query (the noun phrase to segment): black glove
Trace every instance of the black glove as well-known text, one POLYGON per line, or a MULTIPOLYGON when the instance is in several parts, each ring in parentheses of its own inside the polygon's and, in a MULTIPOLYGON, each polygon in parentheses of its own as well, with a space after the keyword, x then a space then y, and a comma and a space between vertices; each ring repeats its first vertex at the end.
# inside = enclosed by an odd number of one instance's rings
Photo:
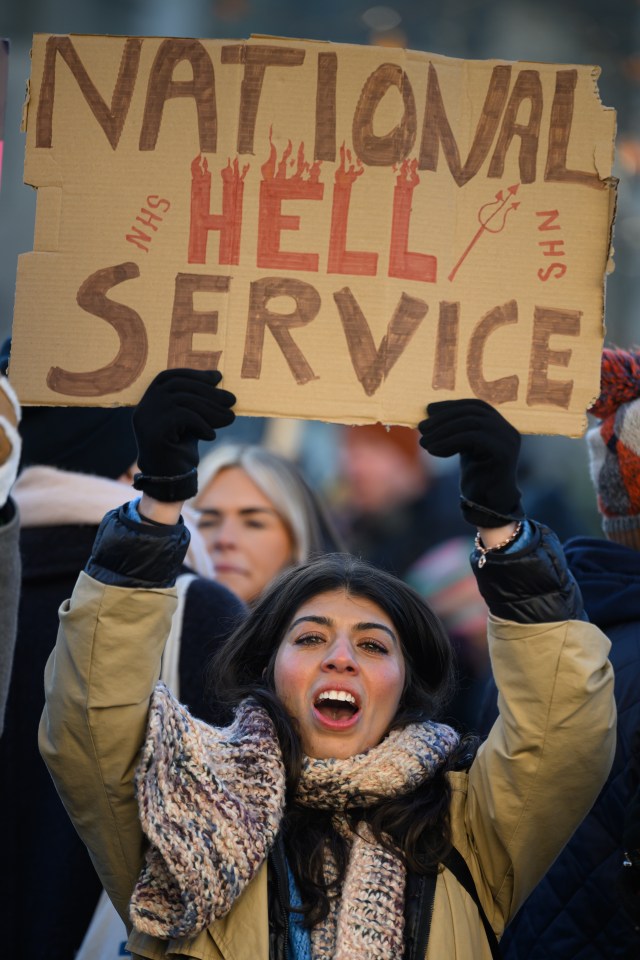
POLYGON ((497 527, 524 516, 520 501, 520 493, 516 481, 518 458, 521 437, 517 430, 493 407, 484 401, 475 399, 461 399, 430 403, 427 408, 428 419, 420 422, 418 428, 421 434, 420 445, 434 456, 445 457, 460 453, 460 483, 463 515, 468 522, 481 527, 497 527))
POLYGON ((133 415, 133 425, 138 447, 138 462, 141 472, 135 475, 133 486, 159 501, 172 502, 188 499, 197 493, 198 440, 214 440, 216 429, 230 425, 236 417, 231 408, 236 401, 234 394, 217 387, 223 377, 219 371, 201 371, 179 368, 163 371, 156 376, 146 390, 133 415))

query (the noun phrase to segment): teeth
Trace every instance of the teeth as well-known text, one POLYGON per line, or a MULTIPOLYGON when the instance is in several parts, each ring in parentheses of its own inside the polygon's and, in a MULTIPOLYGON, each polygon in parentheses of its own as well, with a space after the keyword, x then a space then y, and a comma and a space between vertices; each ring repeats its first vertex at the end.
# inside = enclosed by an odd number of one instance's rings
POLYGON ((321 702, 325 700, 344 701, 356 705, 355 697, 351 694, 345 691, 332 690, 328 690, 321 693, 318 697, 316 702, 321 702))

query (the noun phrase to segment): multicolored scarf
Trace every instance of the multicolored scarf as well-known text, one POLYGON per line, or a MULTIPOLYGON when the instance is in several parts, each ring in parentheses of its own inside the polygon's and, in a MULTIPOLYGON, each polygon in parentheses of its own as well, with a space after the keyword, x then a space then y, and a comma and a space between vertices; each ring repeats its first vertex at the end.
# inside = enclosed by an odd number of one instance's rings
MULTIPOLYGON (((195 936, 215 919, 224 916, 264 862, 278 832, 284 809, 285 772, 274 725, 265 710, 250 700, 240 706, 231 727, 215 729, 192 717, 160 682, 156 688, 150 708, 148 732, 136 778, 141 823, 149 842, 145 864, 131 899, 130 916, 136 929, 162 939, 195 936)), ((305 759, 298 794, 301 804, 336 811, 335 825, 350 842, 350 855, 340 899, 332 899, 329 917, 312 929, 313 960, 393 960, 402 955, 406 872, 401 859, 376 842, 365 823, 352 832, 344 819, 345 806, 363 806, 409 792, 436 772, 459 741, 456 731, 445 725, 427 722, 392 731, 377 747, 348 759, 305 759)), ((336 866, 328 853, 324 866, 327 879, 335 877, 336 866)))

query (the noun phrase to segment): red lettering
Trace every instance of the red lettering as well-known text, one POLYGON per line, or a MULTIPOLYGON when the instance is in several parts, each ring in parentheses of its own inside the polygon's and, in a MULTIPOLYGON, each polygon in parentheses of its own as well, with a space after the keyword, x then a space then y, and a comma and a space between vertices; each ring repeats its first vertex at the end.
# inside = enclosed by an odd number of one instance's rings
POLYGON ((417 172, 418 160, 404 161, 399 165, 394 194, 389 263, 389 276, 399 278, 417 280, 428 282, 436 282, 437 268, 437 257, 430 255, 408 251, 408 240, 413 192, 420 180, 417 172))
POLYGON ((319 254, 280 250, 280 235, 283 230, 299 231, 300 217, 296 215, 284 215, 280 207, 285 200, 322 200, 325 185, 319 182, 320 162, 310 165, 304 160, 304 144, 300 145, 295 173, 290 177, 286 177, 287 163, 293 148, 290 141, 280 162, 276 162, 276 151, 272 142, 270 157, 262 167, 263 179, 260 184, 258 235, 257 266, 263 268, 289 269, 313 272, 318 272, 319 254))
POLYGON ((543 255, 548 257, 557 256, 565 256, 564 245, 564 240, 550 240, 548 241, 539 241, 538 246, 547 248, 543 251, 543 255))
POLYGON ((137 226, 133 225, 131 228, 131 233, 126 235, 126 242, 129 242, 135 245, 146 253, 148 252, 148 247, 147 245, 151 243, 152 237, 142 232, 137 226))
POLYGON ((352 156, 343 143, 340 149, 340 165, 336 168, 333 198, 331 226, 327 269, 328 273, 370 276, 376 276, 378 255, 376 253, 360 251, 347 251, 346 246, 348 219, 351 193, 354 182, 365 171, 362 163, 358 158, 357 165, 351 163, 352 156))
POLYGON ((211 214, 210 209, 211 177, 206 159, 200 155, 191 163, 192 181, 191 190, 190 227, 188 258, 188 263, 202 263, 206 262, 207 239, 210 231, 220 231, 218 260, 220 264, 239 264, 243 203, 244 179, 249 168, 246 164, 240 172, 237 158, 222 169, 221 176, 223 183, 221 214, 211 214))
POLYGON ((555 222, 559 216, 559 212, 557 209, 550 211, 537 211, 536 216, 546 218, 543 223, 538 225, 538 231, 553 230, 557 230, 561 229, 560 224, 555 222))
POLYGON ((158 228, 156 221, 162 221, 162 216, 142 207, 140 212, 145 216, 138 215, 135 219, 144 225, 150 228, 155 232, 158 228))
POLYGON ((162 198, 157 195, 149 195, 146 199, 147 206, 154 208, 152 209, 162 208, 165 213, 169 210, 171 205, 169 200, 165 198, 162 198))
POLYGON ((560 279, 567 271, 567 265, 564 263, 560 263, 554 262, 546 267, 545 269, 539 268, 537 272, 538 277, 541 281, 546 282, 551 278, 560 279))

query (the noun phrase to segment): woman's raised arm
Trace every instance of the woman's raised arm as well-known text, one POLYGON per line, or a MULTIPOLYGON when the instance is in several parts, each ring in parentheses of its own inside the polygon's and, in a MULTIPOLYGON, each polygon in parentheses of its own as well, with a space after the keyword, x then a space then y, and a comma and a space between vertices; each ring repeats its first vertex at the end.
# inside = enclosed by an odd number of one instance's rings
POLYGON ((129 924, 128 903, 142 864, 144 843, 138 817, 134 778, 139 750, 145 734, 149 700, 159 676, 161 658, 176 602, 174 585, 188 546, 190 536, 179 515, 183 500, 195 493, 199 438, 212 440, 216 429, 233 421, 233 395, 217 387, 222 376, 217 372, 180 370, 163 372, 149 386, 134 415, 140 469, 134 485, 144 493, 140 501, 109 512, 101 523, 87 568, 80 576, 70 600, 61 607, 59 635, 45 672, 46 702, 39 733, 39 747, 70 817, 88 849, 103 884, 124 921, 129 924))

